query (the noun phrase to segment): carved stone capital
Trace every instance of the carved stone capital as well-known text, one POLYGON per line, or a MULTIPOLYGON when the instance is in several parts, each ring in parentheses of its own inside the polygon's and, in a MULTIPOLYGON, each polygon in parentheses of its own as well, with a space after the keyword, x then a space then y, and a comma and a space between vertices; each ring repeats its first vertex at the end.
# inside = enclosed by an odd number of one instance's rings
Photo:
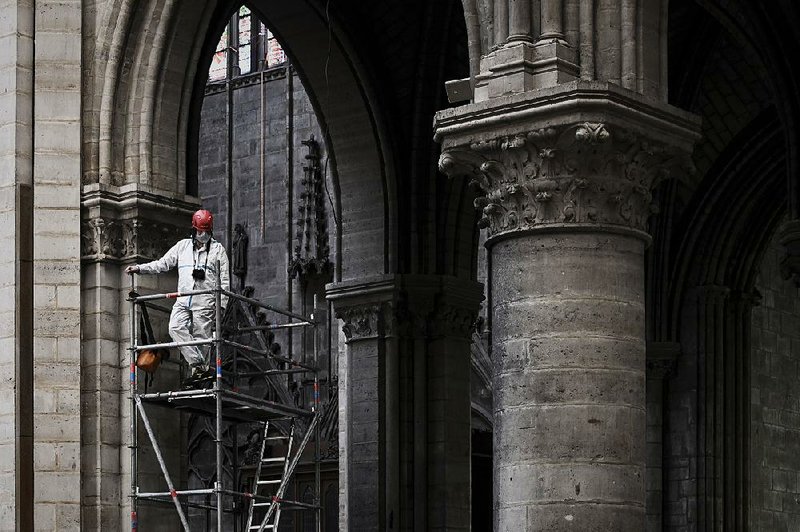
POLYGON ((412 275, 379 276, 356 281, 327 284, 327 299, 333 303, 337 317, 343 321, 343 331, 348 341, 374 337, 427 338, 446 336, 456 336, 470 339, 483 297, 483 287, 480 283, 448 276, 412 275))
POLYGON ((83 261, 133 261, 138 258, 147 259, 154 259, 161 256, 180 239, 186 237, 188 233, 186 227, 157 221, 134 219, 118 219, 102 216, 86 218, 81 221, 81 257, 83 261))
POLYGON ((428 318, 429 328, 428 334, 430 338, 444 337, 452 337, 468 340, 472 338, 483 298, 483 288, 481 284, 448 277, 443 277, 435 299, 435 304, 428 318))
POLYGON ((361 306, 347 307, 337 311, 337 317, 343 321, 342 329, 348 342, 377 337, 379 333, 379 324, 381 317, 381 304, 366 304, 361 306))
POLYGON ((133 262, 140 259, 149 260, 160 258, 176 241, 189 235, 191 215, 199 205, 178 198, 158 194, 139 186, 114 187, 94 184, 84 186, 82 197, 81 228, 81 257, 83 262, 133 262))
POLYGON ((440 303, 432 314, 429 323, 429 335, 434 338, 443 336, 470 339, 474 330, 475 322, 478 315, 479 308, 469 308, 452 304, 444 303, 440 303))
POLYGON ((684 174, 691 165, 686 154, 620 127, 597 122, 583 122, 554 127, 547 127, 444 150, 439 161, 440 171, 450 176, 467 175, 477 194, 474 205, 481 215, 479 226, 488 229, 489 238, 514 231, 531 230, 554 224, 602 224, 644 231, 649 215, 657 209, 650 192, 658 182, 668 177, 676 167, 684 174))
POLYGON ((647 239, 645 231, 648 218, 655 208, 651 190, 662 180, 675 177, 689 179, 694 170, 690 156, 695 142, 700 138, 700 119, 690 113, 606 83, 577 80, 549 87, 496 98, 438 112, 434 118, 435 139, 443 144, 439 167, 447 176, 468 178, 476 193, 475 207, 480 212, 480 225, 488 230, 489 241, 504 235, 542 230, 599 229, 626 232, 647 239))
POLYGON ((389 307, 390 313, 387 317, 387 323, 392 321, 392 333, 398 337, 409 338, 421 338, 427 335, 429 327, 429 322, 428 317, 432 303, 429 305, 420 305, 418 301, 410 302, 409 295, 406 291, 402 291, 399 295, 398 300, 389 307))

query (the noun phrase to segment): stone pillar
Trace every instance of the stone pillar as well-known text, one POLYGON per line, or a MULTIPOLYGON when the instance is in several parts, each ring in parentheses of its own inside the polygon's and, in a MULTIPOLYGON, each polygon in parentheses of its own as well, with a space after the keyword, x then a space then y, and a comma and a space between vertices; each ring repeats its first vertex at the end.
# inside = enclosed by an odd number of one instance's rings
POLYGON ((327 287, 328 299, 332 301, 346 338, 346 351, 339 364, 340 490, 340 530, 470 530, 470 334, 482 297, 482 288, 478 283, 442 276, 394 275, 360 281, 331 284, 327 287))
POLYGON ((342 330, 346 339, 346 351, 339 364, 339 419, 340 439, 339 466, 340 506, 340 530, 384 530, 389 528, 388 523, 399 517, 395 488, 399 488, 396 467, 399 463, 399 457, 395 457, 397 418, 391 418, 392 408, 387 408, 387 401, 397 387, 393 362, 387 352, 387 337, 392 323, 391 304, 394 300, 395 283, 392 275, 358 283, 342 283, 328 286, 328 299, 332 301, 337 315, 343 321, 342 330))
POLYGON ((685 171, 699 122, 686 112, 646 100, 608 84, 573 82, 554 88, 440 112, 435 119, 436 136, 444 145, 439 168, 451 175, 469 175, 480 194, 475 202, 482 215, 480 224, 488 230, 494 382, 495 531, 621 530, 642 531, 645 527, 645 378, 644 249, 650 239, 644 229, 652 207, 651 188, 673 170, 685 171))

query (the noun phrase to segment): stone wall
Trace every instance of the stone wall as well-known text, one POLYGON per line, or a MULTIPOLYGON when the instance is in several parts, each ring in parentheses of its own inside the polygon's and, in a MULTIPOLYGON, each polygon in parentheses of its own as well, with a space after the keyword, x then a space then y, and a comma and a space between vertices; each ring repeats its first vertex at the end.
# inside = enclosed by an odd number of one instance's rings
POLYGON ((763 297, 760 305, 753 310, 751 370, 751 447, 750 525, 753 531, 800 530, 800 387, 798 358, 800 354, 800 293, 793 283, 782 278, 779 266, 782 251, 775 238, 764 257, 756 287, 763 297))

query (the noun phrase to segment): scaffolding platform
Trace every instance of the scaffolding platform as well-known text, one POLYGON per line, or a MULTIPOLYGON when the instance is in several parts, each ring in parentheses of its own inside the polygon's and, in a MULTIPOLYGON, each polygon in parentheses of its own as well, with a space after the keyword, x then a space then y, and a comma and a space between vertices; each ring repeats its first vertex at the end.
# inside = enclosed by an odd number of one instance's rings
POLYGON ((278 528, 281 509, 314 511, 317 531, 321 530, 320 509, 320 428, 323 412, 319 391, 318 344, 316 331, 313 336, 313 353, 296 358, 281 356, 271 350, 265 332, 277 329, 314 328, 319 325, 313 314, 305 316, 223 289, 219 278, 220 266, 217 262, 215 289, 142 295, 136 293, 135 276, 131 275, 130 310, 130 389, 131 531, 138 531, 139 501, 145 500, 174 506, 184 531, 190 532, 187 508, 199 508, 216 513, 216 531, 223 531, 223 515, 234 513, 223 505, 223 497, 232 497, 245 503, 234 507, 247 508, 247 512, 235 515, 233 519, 247 517, 247 530, 270 530, 278 528), (177 489, 168 470, 146 407, 162 407, 215 419, 214 439, 216 470, 213 486, 199 489, 177 489), (189 346, 211 346, 216 370, 214 376, 203 382, 205 387, 147 393, 139 389, 139 370, 136 365, 138 354, 145 350, 177 348, 189 346), (215 298, 215 325, 213 337, 181 342, 155 343, 146 309, 168 311, 151 303, 156 300, 171 299, 199 294, 213 294, 215 298), (224 450, 223 423, 242 424, 260 424, 264 427, 257 471, 251 490, 241 490, 241 464, 231 464, 235 486, 227 485, 223 472, 224 450), (306 448, 313 441, 314 448, 315 491, 313 504, 285 499, 284 495, 306 448), (139 447, 138 426, 142 422, 164 479, 164 490, 144 492, 139 487, 139 447), (287 376, 298 373, 312 376, 313 392, 309 408, 299 407, 287 385, 287 376), (276 428, 287 427, 290 435, 285 457, 265 456, 266 441, 286 438, 267 435, 271 423, 276 428), (244 325, 239 324, 223 338, 222 297, 228 297, 231 307, 237 306, 244 325), (263 377, 270 393, 269 399, 253 396, 240 389, 237 382, 254 376, 263 377), (237 371, 237 353, 256 355, 265 367, 254 373, 252 365, 245 372, 237 371), (263 324, 254 316, 253 308, 270 311, 288 318, 287 324, 263 324), (261 480, 262 464, 279 462, 283 464, 281 477, 272 480, 261 480), (140 344, 136 326, 140 314, 146 325, 145 341, 140 344), (189 497, 205 495, 212 498, 207 504, 190 501, 189 497), (232 354, 223 364, 223 348, 232 354), (262 493, 267 485, 272 492, 262 493), (295 435, 299 443, 293 445, 295 435))
POLYGON ((144 403, 170 408, 212 417, 216 415, 217 409, 217 395, 222 400, 222 419, 231 422, 260 422, 286 420, 296 417, 310 419, 315 412, 275 402, 261 399, 229 390, 208 388, 201 390, 192 390, 172 391, 143 394, 139 396, 144 403))

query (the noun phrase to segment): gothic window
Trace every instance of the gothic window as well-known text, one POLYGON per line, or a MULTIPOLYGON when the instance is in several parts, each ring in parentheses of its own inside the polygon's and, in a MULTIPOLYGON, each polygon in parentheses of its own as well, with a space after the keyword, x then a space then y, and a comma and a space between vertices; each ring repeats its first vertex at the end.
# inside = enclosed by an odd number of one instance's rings
POLYGON ((281 45, 266 25, 246 6, 242 5, 231 17, 222 34, 217 45, 208 73, 208 82, 216 82, 253 73, 263 69, 275 67, 287 63, 287 57, 281 45))

